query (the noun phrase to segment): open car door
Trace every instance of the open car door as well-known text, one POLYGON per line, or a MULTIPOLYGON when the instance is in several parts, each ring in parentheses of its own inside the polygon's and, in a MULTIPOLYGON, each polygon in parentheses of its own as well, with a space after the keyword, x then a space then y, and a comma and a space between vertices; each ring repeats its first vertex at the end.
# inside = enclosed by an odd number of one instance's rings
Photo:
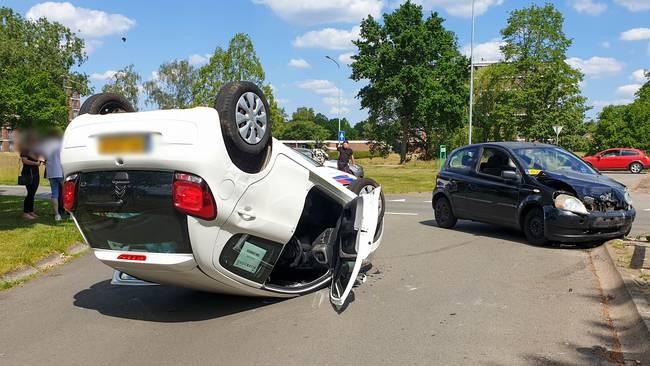
POLYGON ((361 269, 362 263, 370 254, 378 224, 379 206, 381 187, 378 187, 371 192, 359 196, 345 206, 339 222, 339 228, 336 241, 333 250, 333 261, 334 265, 330 295, 331 303, 337 306, 343 306, 350 294, 361 269))

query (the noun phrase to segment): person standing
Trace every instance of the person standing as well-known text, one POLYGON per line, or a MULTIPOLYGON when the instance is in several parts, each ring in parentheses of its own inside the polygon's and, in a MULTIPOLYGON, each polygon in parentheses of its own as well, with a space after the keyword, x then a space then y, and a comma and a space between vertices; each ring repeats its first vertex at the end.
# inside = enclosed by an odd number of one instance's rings
POLYGON ((29 220, 35 219, 39 216, 35 213, 34 207, 34 203, 36 192, 39 186, 40 180, 39 166, 43 163, 33 149, 33 144, 26 144, 26 147, 21 148, 20 153, 21 160, 23 167, 21 171, 21 175, 26 181, 27 194, 24 200, 23 214, 22 218, 29 220))
POLYGON ((339 152, 339 156, 337 162, 337 169, 347 173, 352 174, 349 166, 350 162, 355 165, 355 162, 353 154, 353 150, 351 149, 347 140, 345 140, 342 144, 337 147, 337 151, 339 152))
POLYGON ((60 157, 61 149, 61 133, 58 129, 54 129, 50 133, 49 137, 43 142, 42 149, 46 162, 45 178, 49 179, 51 191, 51 199, 55 221, 60 221, 62 216, 65 212, 63 208, 62 200, 63 196, 63 170, 60 157))

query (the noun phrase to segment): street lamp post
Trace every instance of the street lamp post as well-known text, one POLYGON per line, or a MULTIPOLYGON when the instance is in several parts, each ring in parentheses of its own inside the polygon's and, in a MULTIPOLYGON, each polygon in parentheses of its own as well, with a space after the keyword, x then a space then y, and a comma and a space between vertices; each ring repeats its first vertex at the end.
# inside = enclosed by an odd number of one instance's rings
POLYGON ((470 89, 469 112, 469 123, 468 138, 469 144, 472 144, 472 130, 473 104, 474 82, 474 59, 473 55, 475 28, 475 17, 474 12, 475 0, 472 0, 472 29, 471 33, 470 54, 470 63, 471 67, 470 74, 470 89))
MULTIPOLYGON (((337 87, 338 91, 338 103, 337 116, 338 124, 337 139, 340 134, 341 128, 341 121, 340 117, 341 111, 341 89, 337 87)), ((340 64, 330 56, 325 56, 325 58, 331 60, 337 67, 340 71, 340 64)))

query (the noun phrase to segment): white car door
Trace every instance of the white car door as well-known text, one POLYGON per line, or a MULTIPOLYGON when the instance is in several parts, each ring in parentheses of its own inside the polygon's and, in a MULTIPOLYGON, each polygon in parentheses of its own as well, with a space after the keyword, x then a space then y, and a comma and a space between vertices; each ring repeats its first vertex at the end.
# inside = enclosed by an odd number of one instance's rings
POLYGON ((338 238, 334 248, 334 263, 335 263, 330 291, 330 301, 337 306, 343 306, 350 294, 361 269, 362 263, 370 254, 377 227, 379 210, 379 203, 381 188, 379 187, 369 193, 359 196, 345 206, 339 225, 338 238))

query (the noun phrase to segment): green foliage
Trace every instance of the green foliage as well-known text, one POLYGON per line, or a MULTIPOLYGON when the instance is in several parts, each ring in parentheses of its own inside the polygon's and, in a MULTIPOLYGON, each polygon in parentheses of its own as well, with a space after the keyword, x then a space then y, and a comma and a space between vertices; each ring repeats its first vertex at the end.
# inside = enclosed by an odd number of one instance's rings
POLYGON ((288 140, 314 140, 318 142, 325 140, 328 135, 328 131, 322 127, 317 125, 312 121, 292 121, 285 124, 281 134, 277 135, 279 139, 288 140))
POLYGON ((193 87, 198 75, 197 70, 186 60, 175 60, 170 62, 164 63, 160 66, 154 79, 146 82, 143 86, 147 96, 146 103, 162 109, 187 108, 193 106, 193 87))
POLYGON ((437 142, 445 139, 462 124, 468 93, 468 60, 459 53, 455 34, 444 27, 444 20, 435 12, 427 18, 423 19, 422 7, 407 1, 392 13, 383 15, 383 25, 370 16, 361 22, 360 40, 354 42, 360 52, 353 57, 351 78, 356 81, 367 80, 368 84, 360 90, 361 106, 369 109, 369 121, 377 126, 369 130, 372 138, 383 142, 382 146, 391 146, 396 139, 401 140, 400 161, 405 162, 408 148, 414 140, 424 150, 425 156, 431 157, 437 142))
MULTIPOLYGON (((255 52, 252 41, 248 35, 243 33, 237 33, 231 38, 227 51, 217 46, 208 63, 200 68, 198 72, 198 77, 193 86, 194 101, 193 105, 213 106, 215 97, 222 85, 231 81, 244 80, 253 82, 260 87, 264 85, 265 75, 263 68, 260 61, 255 52)), ((273 94, 268 91, 267 95, 273 94)))
MULTIPOLYGON (((609 148, 616 147, 629 147, 638 148, 643 150, 650 151, 650 113, 650 80, 648 80, 637 93, 634 102, 628 105, 618 106, 608 106, 604 108, 600 114, 592 135, 592 143, 588 152, 593 153, 609 148)), ((650 78, 650 73, 645 74, 650 78)))
POLYGON ((28 127, 46 129, 52 126, 66 126, 68 113, 66 104, 67 100, 63 84, 85 94, 89 92, 87 75, 71 71, 73 67, 81 65, 86 59, 83 41, 67 28, 57 22, 50 22, 43 18, 35 21, 28 21, 7 7, 0 7, 0 81, 0 119, 17 127, 28 127))
POLYGON ((111 81, 103 86, 102 91, 105 92, 110 92, 122 95, 131 102, 134 107, 137 111, 138 105, 138 96, 139 92, 138 85, 142 79, 140 75, 135 71, 133 63, 116 72, 111 81))
POLYGON ((587 129, 584 123, 585 103, 586 99, 581 95, 579 85, 584 76, 577 70, 573 69, 565 62, 567 50, 572 41, 563 33, 563 16, 551 3, 541 7, 535 5, 511 12, 506 27, 500 31, 505 44, 502 48, 505 61, 488 67, 480 72, 477 78, 475 119, 479 138, 483 141, 511 140, 519 136, 531 141, 545 141, 554 136, 552 125, 564 125, 561 141, 563 146, 572 149, 585 148, 584 139, 587 129))

